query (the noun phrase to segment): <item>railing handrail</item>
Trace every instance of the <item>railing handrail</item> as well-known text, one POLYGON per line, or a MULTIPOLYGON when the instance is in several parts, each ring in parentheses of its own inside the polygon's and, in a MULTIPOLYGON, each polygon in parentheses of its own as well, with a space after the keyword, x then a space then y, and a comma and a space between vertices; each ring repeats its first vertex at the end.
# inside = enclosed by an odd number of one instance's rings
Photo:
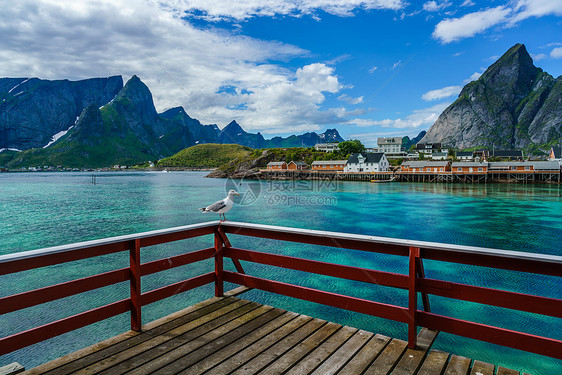
POLYGON ((557 265, 562 265, 562 256, 539 253, 534 253, 472 246, 448 244, 443 243, 375 236, 309 229, 230 221, 222 222, 212 221, 181 226, 126 235, 105 238, 33 250, 0 255, 0 263, 9 262, 39 257, 47 255, 72 251, 98 246, 120 243, 137 239, 149 238, 156 236, 182 232, 194 229, 214 227, 220 224, 224 227, 233 229, 240 228, 262 230, 288 234, 302 234, 315 237, 337 240, 351 240, 382 245, 400 246, 405 248, 415 247, 446 252, 481 255, 530 261, 535 261, 557 265))
POLYGON ((426 327, 562 359, 562 341, 440 315, 429 312, 428 294, 559 317, 562 310, 562 299, 537 296, 425 278, 423 267, 423 259, 459 263, 562 277, 562 256, 381 237, 249 223, 212 221, 201 223, 40 249, 0 256, 0 275, 107 254, 129 251, 129 267, 0 298, 6 313, 128 280, 130 284, 130 298, 125 299, 0 339, 4 347, 0 351, 5 353, 8 346, 17 349, 119 314, 131 311, 131 329, 141 330, 141 307, 154 302, 197 287, 215 282, 215 296, 223 296, 223 281, 231 282, 245 286, 407 323, 409 348, 415 347, 417 325, 426 327), (227 237, 227 233, 254 237, 403 256, 408 257, 408 274, 404 275, 289 257, 234 248, 227 237), (289 268, 336 277, 384 285, 408 290, 408 307, 387 304, 246 275, 240 264, 240 260, 284 267, 283 262, 291 261, 289 268), (141 276, 215 257, 215 270, 198 276, 146 292, 141 292, 140 283, 141 276), (146 263, 140 262, 140 249, 144 247, 213 234, 215 246, 146 263), (237 272, 223 270, 223 257, 232 258, 237 272), (417 309, 417 293, 423 293, 424 311, 417 309), (353 272, 366 272, 366 277, 359 277, 353 272), (528 304, 540 304, 529 309, 528 304))
POLYGON ((207 222, 187 225, 132 234, 105 238, 51 247, 0 255, 0 263, 4 263, 21 260, 35 258, 43 256, 85 249, 95 247, 121 243, 129 241, 182 232, 190 230, 219 226, 219 220, 207 222))
MULTIPOLYGON (((442 243, 374 236, 357 234, 307 229, 240 222, 227 221, 221 223, 221 226, 228 228, 242 228, 271 231, 288 234, 298 234, 337 240, 353 240, 368 243, 398 246, 404 247, 406 249, 410 247, 417 247, 421 249, 428 249, 448 252, 468 254, 483 255, 495 257, 510 258, 528 261, 537 261, 543 263, 549 263, 562 265, 562 256, 507 250, 471 246, 447 244, 442 243)), ((237 234, 233 230, 232 234, 237 234)), ((335 243, 333 247, 338 247, 335 243)))

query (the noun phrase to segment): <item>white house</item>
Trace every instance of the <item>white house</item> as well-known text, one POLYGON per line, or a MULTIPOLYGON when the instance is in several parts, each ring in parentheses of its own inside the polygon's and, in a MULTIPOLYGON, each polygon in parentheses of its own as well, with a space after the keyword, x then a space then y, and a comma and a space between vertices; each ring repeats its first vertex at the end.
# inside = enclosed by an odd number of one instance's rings
POLYGON ((431 154, 431 159, 434 160, 447 160, 448 156, 448 153, 444 152, 435 152, 431 154))
POLYGON ((402 137, 382 137, 377 139, 378 151, 388 154, 399 154, 402 150, 402 137))
POLYGON ((384 153, 354 153, 348 158, 346 166, 344 168, 344 172, 385 172, 389 170, 389 163, 384 153))
POLYGON ((456 158, 461 161, 471 161, 474 159, 474 155, 472 151, 457 151, 456 154, 456 158))
POLYGON ((315 149, 318 150, 326 152, 333 152, 339 150, 338 143, 319 143, 315 145, 315 149))

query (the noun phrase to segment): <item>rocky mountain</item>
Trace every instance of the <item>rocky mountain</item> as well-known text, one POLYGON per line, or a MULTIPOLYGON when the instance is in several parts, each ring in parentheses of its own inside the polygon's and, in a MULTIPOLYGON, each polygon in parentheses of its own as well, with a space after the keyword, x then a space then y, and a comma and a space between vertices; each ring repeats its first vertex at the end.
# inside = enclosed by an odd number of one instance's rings
POLYGON ((52 81, 35 78, 0 78, 0 149, 7 148, 22 150, 46 146, 52 139, 53 135, 69 129, 88 105, 100 106, 110 101, 123 87, 123 81, 120 75, 106 78, 95 78, 78 81, 60 80, 52 81))
POLYGON ((458 148, 467 148, 481 146, 509 149, 520 148, 535 150, 545 149, 552 144, 557 143, 562 136, 562 76, 555 78, 535 66, 524 45, 516 44, 482 74, 478 80, 469 83, 462 89, 457 100, 448 107, 431 127, 421 142, 440 142, 446 145, 458 148))
POLYGON ((402 140, 402 148, 406 150, 407 151, 414 145, 415 145, 425 136, 427 132, 425 131, 421 131, 417 136, 411 139, 407 136, 403 137, 402 140))
POLYGON ((288 137, 275 137, 271 139, 266 139, 258 132, 257 134, 245 132, 236 121, 232 121, 219 133, 219 139, 222 144, 233 143, 255 148, 267 148, 290 147, 311 147, 318 143, 339 142, 344 141, 336 129, 327 129, 324 133, 318 134, 314 132, 308 132, 301 135, 292 135, 288 137))
MULTIPOLYGON (((238 144, 255 148, 275 147, 276 143, 311 146, 328 138, 342 140, 336 130, 329 130, 322 134, 311 133, 266 141, 261 134, 246 133, 234 120, 221 131, 217 125, 204 125, 189 116, 182 107, 172 108, 160 114, 156 111, 150 90, 137 76, 133 76, 117 93, 112 95, 104 90, 96 96, 84 88, 74 91, 78 93, 73 98, 77 104, 73 107, 63 105, 63 109, 55 111, 40 106, 39 94, 29 94, 34 98, 32 103, 20 104, 23 109, 33 104, 37 107, 35 111, 30 111, 31 117, 28 122, 38 121, 35 117, 44 111, 48 113, 59 113, 59 117, 41 116, 42 121, 21 129, 15 124, 3 127, 6 140, 11 137, 1 148, 32 148, 19 153, 4 154, 1 160, 4 166, 11 168, 41 165, 59 165, 69 167, 100 167, 118 164, 131 164, 164 158, 193 145, 207 143, 221 143, 238 144), (81 107, 79 116, 70 121, 69 116, 64 110, 73 111, 81 107)), ((10 95, 10 113, 0 111, 0 119, 25 118, 25 113, 19 113, 14 103, 20 103, 11 97, 24 94, 12 95, 24 82, 18 79, 1 79, 0 87, 10 95)), ((62 97, 52 101, 53 105, 67 102, 67 91, 63 90, 62 97)), ((71 86, 82 86, 65 80, 71 86)), ((49 92, 46 98, 57 97, 49 92)), ((98 82, 98 86, 105 88, 110 84, 103 85, 98 82)))

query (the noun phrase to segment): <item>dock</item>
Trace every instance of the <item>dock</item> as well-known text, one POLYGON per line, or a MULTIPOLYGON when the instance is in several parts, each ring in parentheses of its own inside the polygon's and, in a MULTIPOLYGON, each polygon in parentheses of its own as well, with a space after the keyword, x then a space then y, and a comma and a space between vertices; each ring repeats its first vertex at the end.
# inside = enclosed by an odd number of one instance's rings
POLYGON ((226 293, 224 297, 215 297, 153 322, 144 326, 141 333, 131 331, 29 370, 26 374, 139 374, 304 374, 426 374, 463 374, 504 375, 518 374, 520 372, 436 350, 428 351, 437 333, 423 328, 418 335, 418 347, 409 350, 405 341, 257 303, 231 296, 226 293))
POLYGON ((432 345, 440 331, 562 360, 562 340, 548 336, 552 331, 539 335, 507 328, 501 318, 488 324, 432 312, 430 305, 432 295, 562 319, 562 296, 546 296, 443 280, 437 275, 427 279, 423 264, 424 260, 562 277, 562 256, 427 242, 248 223, 214 221, 10 254, 0 256, 0 275, 14 274, 47 266, 72 263, 78 260, 119 253, 129 261, 129 266, 0 298, 0 315, 123 282, 129 283, 129 292, 110 303, 0 338, 0 356, 120 314, 130 313, 130 332, 123 326, 122 334, 29 370, 27 374, 118 374, 122 373, 207 374, 439 374, 520 374, 513 370, 432 349, 432 345), (398 256, 408 271, 403 274, 339 264, 235 247, 229 237, 239 239, 243 236, 281 241, 337 248, 398 256), (403 323, 407 328, 407 337, 393 338, 288 311, 238 297, 250 288, 403 323), (275 280, 275 275, 266 273, 267 278, 247 274, 243 266, 249 263, 259 264, 264 270, 271 266, 331 277, 401 290, 407 292, 407 303, 398 305, 294 284, 289 280, 275 280), (143 323, 141 307, 208 284, 214 285, 215 296, 150 323, 143 323), (185 248, 183 253, 142 263, 140 255, 143 248, 207 235, 213 246, 201 249, 185 248), (201 261, 214 258, 198 271, 198 275, 149 290, 141 289, 142 277, 201 261), (234 290, 224 291, 224 283, 239 285, 234 290), (225 268, 225 259, 234 265, 225 268))

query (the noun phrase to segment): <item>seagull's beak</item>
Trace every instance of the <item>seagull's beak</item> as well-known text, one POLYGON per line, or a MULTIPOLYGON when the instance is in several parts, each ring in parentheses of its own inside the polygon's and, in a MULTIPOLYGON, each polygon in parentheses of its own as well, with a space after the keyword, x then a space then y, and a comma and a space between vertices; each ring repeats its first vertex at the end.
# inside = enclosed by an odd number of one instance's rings
POLYGON ((239 196, 239 194, 235 192, 235 195, 239 196))

